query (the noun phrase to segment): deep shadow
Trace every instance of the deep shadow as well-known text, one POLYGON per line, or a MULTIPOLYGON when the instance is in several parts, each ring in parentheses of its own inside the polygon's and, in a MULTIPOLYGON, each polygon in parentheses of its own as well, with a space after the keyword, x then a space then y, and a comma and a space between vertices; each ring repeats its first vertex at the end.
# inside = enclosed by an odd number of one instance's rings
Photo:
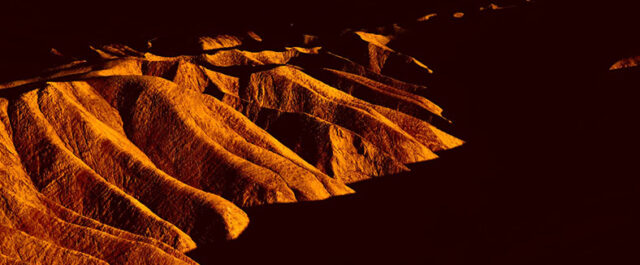
POLYGON ((334 198, 325 201, 255 207, 247 209, 252 223, 238 240, 219 245, 202 247, 188 254, 202 264, 249 264, 256 262, 287 264, 358 264, 374 262, 374 264, 409 264, 439 262, 461 264, 482 258, 481 250, 487 250, 490 246, 476 247, 486 236, 483 226, 486 222, 478 219, 487 219, 486 190, 476 188, 482 177, 468 173, 474 171, 486 172, 482 163, 474 163, 461 167, 456 163, 465 156, 473 147, 469 145, 443 154, 444 158, 411 166, 413 172, 381 178, 353 185, 358 194, 334 198), (425 177, 418 173, 429 173, 425 177))
POLYGON ((375 179, 352 185, 358 193, 325 201, 249 208, 251 225, 238 240, 211 246, 202 246, 188 254, 202 264, 590 264, 631 264, 638 260, 633 255, 638 230, 632 217, 638 186, 633 169, 638 131, 633 124, 639 115, 636 103, 640 72, 636 69, 611 72, 606 69, 617 59, 640 52, 640 43, 626 38, 624 42, 611 41, 625 35, 634 25, 624 10, 612 4, 606 7, 543 2, 531 8, 491 11, 491 16, 479 14, 460 21, 448 20, 415 28, 413 32, 392 43, 393 48, 416 57, 435 69, 436 75, 429 82, 429 98, 444 107, 446 116, 454 121, 451 133, 467 141, 467 145, 441 154, 439 159, 411 166, 412 172, 375 179))
MULTIPOLYGON (((419 59, 435 70, 434 78, 428 80, 429 98, 445 109, 444 115, 455 123, 448 131, 468 142, 464 146, 441 154, 441 159, 413 165, 411 172, 355 184, 356 194, 317 202, 266 206, 247 209, 252 224, 238 240, 200 247, 188 254, 202 264, 637 264, 637 197, 638 103, 640 72, 636 69, 608 72, 608 68, 616 59, 640 54, 640 43, 633 38, 638 26, 636 8, 612 2, 541 1, 527 8, 499 10, 484 14, 470 12, 462 19, 440 19, 412 28, 412 32, 392 42, 392 48, 419 59)), ((345 28, 367 27, 402 21, 434 11, 449 14, 463 1, 434 1, 418 6, 402 1, 376 1, 366 4, 361 1, 327 1, 311 7, 296 1, 249 3, 242 1, 230 9, 221 8, 216 1, 166 6, 114 2, 94 9, 91 3, 75 8, 54 1, 37 13, 28 7, 26 12, 13 12, 1 17, 2 27, 0 80, 11 80, 29 75, 44 67, 59 63, 55 58, 43 60, 49 48, 76 42, 78 46, 66 49, 83 49, 91 42, 105 43, 121 40, 140 41, 161 35, 219 30, 260 30, 287 38, 298 32, 332 35, 345 28), (283 26, 293 30, 279 32, 283 26)), ((4 96, 17 96, 25 87, 0 92, 4 96)), ((475 1, 466 1, 460 9, 469 9, 475 1)))

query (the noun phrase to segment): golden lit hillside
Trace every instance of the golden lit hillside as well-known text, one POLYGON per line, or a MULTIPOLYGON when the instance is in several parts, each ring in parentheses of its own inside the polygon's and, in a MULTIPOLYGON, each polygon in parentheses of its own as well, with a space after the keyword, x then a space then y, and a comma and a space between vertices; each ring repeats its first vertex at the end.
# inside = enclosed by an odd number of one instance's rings
POLYGON ((328 50, 322 46, 284 47, 259 50, 263 37, 255 33, 205 36, 183 42, 168 53, 160 38, 150 41, 147 50, 139 50, 120 44, 89 46, 87 59, 53 50, 54 55, 65 59, 69 63, 46 70, 39 76, 0 84, 0 196, 0 264, 96 264, 195 264, 182 253, 201 245, 239 237, 250 221, 242 208, 267 204, 317 200, 353 193, 350 183, 409 170, 407 164, 438 158, 435 152, 460 146, 462 141, 435 127, 432 122, 449 123, 438 106, 421 95, 427 88, 387 76, 386 72, 413 71, 428 75, 432 70, 414 58, 397 52, 386 46, 390 38, 357 30, 341 39, 353 54, 328 50))

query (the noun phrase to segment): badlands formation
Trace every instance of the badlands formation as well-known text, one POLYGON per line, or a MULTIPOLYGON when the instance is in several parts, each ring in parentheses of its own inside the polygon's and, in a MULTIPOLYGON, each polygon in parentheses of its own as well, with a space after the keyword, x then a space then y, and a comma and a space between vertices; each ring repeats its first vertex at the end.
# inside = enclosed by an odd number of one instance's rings
POLYGON ((76 55, 52 49, 52 56, 66 63, 45 70, 36 77, 7 82, 0 85, 0 264, 196 264, 184 254, 200 245, 237 238, 250 223, 243 208, 267 204, 317 200, 353 193, 350 183, 409 170, 405 165, 437 158, 437 152, 459 146, 464 142, 441 130, 451 122, 444 117, 440 107, 428 99, 429 92, 421 81, 434 71, 416 59, 387 47, 393 36, 361 31, 349 31, 338 37, 339 41, 325 46, 317 36, 306 35, 289 44, 275 41, 262 48, 269 37, 250 32, 232 35, 214 35, 180 39, 155 38, 141 48, 121 44, 95 45, 76 55))

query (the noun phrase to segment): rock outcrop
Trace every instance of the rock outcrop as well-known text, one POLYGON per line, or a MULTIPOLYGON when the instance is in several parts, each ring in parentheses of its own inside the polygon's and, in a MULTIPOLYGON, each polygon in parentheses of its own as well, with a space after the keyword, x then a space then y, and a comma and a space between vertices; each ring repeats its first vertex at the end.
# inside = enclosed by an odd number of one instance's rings
POLYGON ((616 70, 628 68, 638 67, 640 64, 640 56, 634 56, 632 57, 624 58, 617 61, 613 64, 610 66, 609 70, 616 70))
MULTIPOLYGON (((441 108, 423 96, 426 87, 401 78, 428 75, 432 70, 414 58, 395 51, 387 46, 391 37, 356 30, 339 38, 345 46, 283 47, 276 50, 256 50, 264 38, 253 32, 242 35, 217 35, 192 38, 179 45, 176 39, 154 39, 144 51, 123 44, 93 45, 81 53, 84 57, 56 52, 67 63, 44 71, 40 76, 0 84, 0 229, 0 264, 196 264, 182 253, 201 245, 237 238, 250 222, 243 208, 266 204, 318 200, 355 192, 346 184, 409 170, 407 164, 438 158, 437 152, 461 145, 462 141, 437 128, 432 124, 449 124, 441 108)), ((304 36, 304 44, 321 45, 318 37, 304 36)))

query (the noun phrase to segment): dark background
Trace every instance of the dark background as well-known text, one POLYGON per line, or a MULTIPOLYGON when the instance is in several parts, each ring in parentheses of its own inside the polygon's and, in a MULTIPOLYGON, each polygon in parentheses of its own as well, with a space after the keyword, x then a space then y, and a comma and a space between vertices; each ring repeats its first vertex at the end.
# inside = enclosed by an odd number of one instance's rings
POLYGON ((379 25, 408 20, 432 12, 466 11, 467 15, 462 20, 440 19, 417 27, 391 44, 393 48, 420 59, 437 72, 427 83, 430 89, 426 96, 442 106, 455 124, 446 130, 468 142, 462 147, 441 153, 441 159, 413 165, 410 173, 376 179, 354 185, 358 194, 316 202, 247 208, 252 224, 238 240, 211 246, 204 246, 188 254, 203 264, 617 264, 638 264, 638 200, 637 164, 638 158, 638 93, 640 74, 637 69, 609 72, 608 67, 619 58, 640 54, 640 44, 635 37, 639 25, 637 9, 628 4, 606 1, 596 3, 557 1, 541 1, 518 8, 477 14, 468 10, 485 1, 352 1, 348 3, 297 1, 219 3, 190 1, 150 2, 117 1, 103 4, 87 3, 80 5, 55 2, 36 8, 28 4, 2 9, 2 69, 5 76, 34 70, 38 57, 31 51, 44 46, 124 39, 146 38, 160 34, 278 27, 295 23, 298 27, 320 34, 338 33, 342 28, 379 25))

